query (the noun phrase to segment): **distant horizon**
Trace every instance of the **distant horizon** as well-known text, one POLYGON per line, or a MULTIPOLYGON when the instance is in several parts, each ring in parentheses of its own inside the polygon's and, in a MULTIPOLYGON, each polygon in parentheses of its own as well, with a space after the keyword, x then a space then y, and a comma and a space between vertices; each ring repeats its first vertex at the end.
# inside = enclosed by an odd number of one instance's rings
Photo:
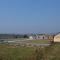
POLYGON ((50 33, 59 32, 60 30, 60 0, 1 0, 0 3, 0 33, 13 33, 17 34, 18 33, 23 33, 21 34, 25 33, 23 34, 28 33, 50 33))
POLYGON ((0 33, 1 34, 21 34, 19 35, 28 34, 55 34, 60 33, 60 32, 53 32, 49 33, 45 32, 46 33, 0 33))

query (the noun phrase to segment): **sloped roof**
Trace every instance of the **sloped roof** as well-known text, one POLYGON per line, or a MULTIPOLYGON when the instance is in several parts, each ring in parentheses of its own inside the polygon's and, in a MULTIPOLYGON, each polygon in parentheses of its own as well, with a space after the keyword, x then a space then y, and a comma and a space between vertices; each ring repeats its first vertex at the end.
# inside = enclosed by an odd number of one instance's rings
POLYGON ((60 38, 60 33, 56 35, 55 38, 60 38))

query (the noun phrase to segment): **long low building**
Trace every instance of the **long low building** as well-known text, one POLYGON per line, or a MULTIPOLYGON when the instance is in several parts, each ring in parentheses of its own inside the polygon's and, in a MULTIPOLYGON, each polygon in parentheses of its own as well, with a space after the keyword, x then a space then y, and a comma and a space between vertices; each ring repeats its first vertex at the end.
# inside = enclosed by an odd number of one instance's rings
POLYGON ((37 35, 33 35, 29 36, 29 39, 33 39, 40 40, 53 40, 54 38, 54 36, 52 35, 40 34, 35 34, 37 35))

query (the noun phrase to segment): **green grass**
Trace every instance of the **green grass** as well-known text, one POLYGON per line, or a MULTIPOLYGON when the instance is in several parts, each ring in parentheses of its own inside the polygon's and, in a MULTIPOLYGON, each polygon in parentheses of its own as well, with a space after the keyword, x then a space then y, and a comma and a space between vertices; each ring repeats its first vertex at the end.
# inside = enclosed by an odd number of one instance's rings
POLYGON ((45 44, 49 43, 49 40, 31 40, 31 43, 36 43, 41 44, 45 44))
POLYGON ((42 48, 42 47, 36 50, 36 60, 60 60, 60 42, 59 44, 57 43, 58 44, 53 44, 49 46, 42 48))
POLYGON ((45 47, 41 48, 43 47, 33 47, 35 48, 29 47, 25 47, 17 46, 19 47, 13 46, 12 46, 4 44, 0 44, 0 60, 60 60, 60 43, 55 43, 57 44, 53 44, 49 46, 45 47))
POLYGON ((54 44, 52 45, 47 47, 45 50, 46 55, 49 60, 60 60, 60 43, 56 43, 58 44, 54 44))
POLYGON ((30 47, 20 47, 10 46, 4 45, 0 45, 0 60, 25 60, 26 57, 31 56, 33 55, 34 51, 34 49, 30 47))

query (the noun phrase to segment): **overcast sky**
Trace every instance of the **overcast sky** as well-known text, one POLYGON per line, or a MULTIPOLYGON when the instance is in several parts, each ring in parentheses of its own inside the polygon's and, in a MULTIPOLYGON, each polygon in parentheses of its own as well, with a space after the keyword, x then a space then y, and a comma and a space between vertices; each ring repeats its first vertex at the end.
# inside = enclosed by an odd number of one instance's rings
POLYGON ((40 33, 49 32, 47 33, 56 32, 60 32, 60 0, 0 0, 0 33, 40 33))

